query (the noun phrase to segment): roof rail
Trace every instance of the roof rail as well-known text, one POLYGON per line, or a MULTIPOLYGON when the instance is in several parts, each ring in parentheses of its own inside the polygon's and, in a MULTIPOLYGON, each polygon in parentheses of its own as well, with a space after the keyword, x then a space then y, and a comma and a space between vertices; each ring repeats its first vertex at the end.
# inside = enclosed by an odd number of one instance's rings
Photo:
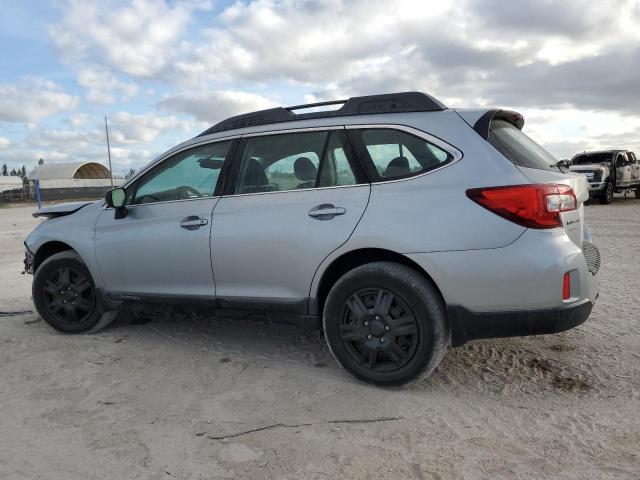
POLYGON ((197 136, 202 136, 225 131, 249 127, 309 119, 388 113, 395 113, 441 111, 448 107, 430 95, 420 92, 403 92, 397 93, 356 97, 352 97, 346 100, 329 101, 289 107, 278 107, 260 111, 238 115, 222 121, 203 132, 197 136), (344 104, 341 108, 334 110, 296 114, 292 110, 297 110, 337 104, 344 104))

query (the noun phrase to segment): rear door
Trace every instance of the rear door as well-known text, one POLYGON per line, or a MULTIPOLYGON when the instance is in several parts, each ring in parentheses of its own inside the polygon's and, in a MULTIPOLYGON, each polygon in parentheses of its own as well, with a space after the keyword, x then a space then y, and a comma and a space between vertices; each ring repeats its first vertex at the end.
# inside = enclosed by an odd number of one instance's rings
POLYGON ((324 258, 350 238, 368 203, 370 188, 359 165, 355 160, 343 127, 330 129, 263 134, 245 137, 240 144, 225 193, 214 210, 211 240, 212 259, 218 302, 224 308, 253 308, 283 310, 306 313, 311 282, 316 270, 324 258))

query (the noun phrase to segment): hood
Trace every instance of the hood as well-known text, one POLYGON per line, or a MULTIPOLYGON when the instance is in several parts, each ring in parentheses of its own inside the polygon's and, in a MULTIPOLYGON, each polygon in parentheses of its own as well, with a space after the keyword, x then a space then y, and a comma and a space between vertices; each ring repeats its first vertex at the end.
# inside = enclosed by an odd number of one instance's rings
POLYGON ((34 218, 43 217, 51 218, 69 215, 75 212, 88 205, 97 202, 95 201, 79 201, 77 202, 71 202, 53 205, 41 208, 32 214, 34 218))

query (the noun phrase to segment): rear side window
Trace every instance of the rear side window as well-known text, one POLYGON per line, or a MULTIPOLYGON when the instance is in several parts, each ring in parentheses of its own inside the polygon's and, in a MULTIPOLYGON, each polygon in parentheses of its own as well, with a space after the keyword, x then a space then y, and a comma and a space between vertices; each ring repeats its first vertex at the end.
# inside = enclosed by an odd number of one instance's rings
POLYGON ((555 157, 522 132, 522 131, 507 121, 499 119, 496 119, 491 122, 488 140, 498 151, 515 165, 524 167, 558 171, 555 165, 558 161, 555 157))
POLYGON ((346 147, 347 140, 344 131, 333 130, 269 135, 246 138, 233 193, 240 194, 300 190, 321 187, 352 185, 357 183, 355 176, 347 158, 346 147))
POLYGON ((380 180, 403 178, 423 173, 438 167, 450 161, 452 157, 449 153, 419 137, 403 131, 391 129, 364 129, 354 131, 366 149, 371 161, 380 180))

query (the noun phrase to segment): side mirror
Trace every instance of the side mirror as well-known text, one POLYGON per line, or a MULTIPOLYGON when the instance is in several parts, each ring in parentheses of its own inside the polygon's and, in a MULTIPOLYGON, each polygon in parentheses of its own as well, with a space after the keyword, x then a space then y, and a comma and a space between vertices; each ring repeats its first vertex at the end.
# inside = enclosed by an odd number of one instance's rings
POLYGON ((107 191, 105 195, 105 200, 108 206, 115 209, 115 218, 117 219, 126 217, 127 213, 126 205, 126 191, 122 188, 114 188, 114 189, 107 191))

